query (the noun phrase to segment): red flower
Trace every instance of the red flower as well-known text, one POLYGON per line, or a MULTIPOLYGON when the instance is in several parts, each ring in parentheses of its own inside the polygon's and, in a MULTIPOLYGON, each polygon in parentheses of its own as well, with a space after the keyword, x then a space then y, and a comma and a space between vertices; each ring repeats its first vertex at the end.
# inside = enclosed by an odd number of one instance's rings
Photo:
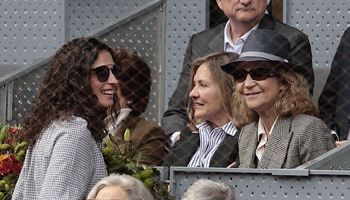
POLYGON ((12 173, 19 174, 21 170, 22 166, 21 162, 16 159, 14 155, 5 154, 0 156, 0 175, 5 175, 9 173, 12 173))
POLYGON ((6 143, 12 145, 15 140, 13 137, 10 137, 6 139, 6 143))
POLYGON ((8 132, 9 134, 14 135, 18 130, 18 128, 14 127, 9 127, 8 132))

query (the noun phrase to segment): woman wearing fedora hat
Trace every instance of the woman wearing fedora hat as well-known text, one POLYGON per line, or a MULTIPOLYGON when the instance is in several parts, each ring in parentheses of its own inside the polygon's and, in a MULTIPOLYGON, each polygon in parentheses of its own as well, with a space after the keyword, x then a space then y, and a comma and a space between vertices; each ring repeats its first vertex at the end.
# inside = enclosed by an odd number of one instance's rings
POLYGON ((287 39, 283 36, 273 31, 261 29, 255 31, 250 34, 245 43, 239 59, 227 65, 222 66, 222 69, 233 76, 235 84, 236 94, 234 98, 234 120, 237 127, 242 127, 239 139, 239 157, 240 163, 239 167, 246 168, 295 168, 306 162, 315 158, 335 147, 335 143, 333 139, 330 131, 322 120, 316 117, 317 113, 317 109, 312 100, 307 82, 304 77, 308 75, 299 67, 290 63, 290 45, 287 39))

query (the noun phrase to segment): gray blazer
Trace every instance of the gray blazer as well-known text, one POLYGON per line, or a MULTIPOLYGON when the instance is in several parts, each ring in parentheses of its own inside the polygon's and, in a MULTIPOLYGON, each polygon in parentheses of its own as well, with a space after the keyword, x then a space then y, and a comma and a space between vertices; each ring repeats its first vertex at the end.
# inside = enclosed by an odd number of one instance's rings
MULTIPOLYGON (((168 105, 168 110, 163 115, 162 121, 166 134, 168 134, 185 129, 185 126, 188 121, 186 110, 188 99, 188 88, 191 69, 191 63, 194 59, 216 52, 222 52, 224 49, 224 31, 225 23, 224 23, 214 28, 192 35, 188 43, 184 59, 182 72, 181 73, 177 87, 170 99, 168 105)), ((290 41, 292 52, 292 63, 300 66, 310 73, 307 74, 309 84, 312 90, 314 83, 314 75, 312 65, 312 58, 311 47, 307 36, 297 29, 282 23, 276 20, 270 15, 265 15, 258 27, 258 29, 268 29, 273 30, 285 36, 290 41)))
POLYGON ((242 128, 239 139, 239 152, 240 168, 295 168, 306 162, 311 160, 334 148, 335 148, 335 143, 329 130, 324 122, 320 119, 309 115, 302 114, 295 117, 279 117, 277 121, 270 137, 265 147, 265 151, 259 163, 256 163, 257 159, 255 154, 258 143, 259 142, 257 136, 258 122, 254 122, 242 128))

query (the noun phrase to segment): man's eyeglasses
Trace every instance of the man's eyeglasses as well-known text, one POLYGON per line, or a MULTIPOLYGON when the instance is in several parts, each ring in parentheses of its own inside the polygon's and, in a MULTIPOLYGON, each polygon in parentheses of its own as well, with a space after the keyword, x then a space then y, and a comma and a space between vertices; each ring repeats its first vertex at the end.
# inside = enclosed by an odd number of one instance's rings
POLYGON ((110 75, 110 70, 116 79, 121 71, 120 67, 117 65, 113 65, 111 69, 107 66, 103 65, 104 66, 100 66, 90 70, 94 72, 95 72, 96 75, 98 80, 101 82, 106 82, 108 79, 110 75))
POLYGON ((232 75, 234 79, 234 81, 240 83, 246 80, 247 75, 249 74, 252 79, 258 81, 264 80, 268 78, 269 77, 278 76, 279 74, 276 69, 272 68, 255 68, 248 71, 247 71, 243 69, 238 69, 232 72, 232 75))

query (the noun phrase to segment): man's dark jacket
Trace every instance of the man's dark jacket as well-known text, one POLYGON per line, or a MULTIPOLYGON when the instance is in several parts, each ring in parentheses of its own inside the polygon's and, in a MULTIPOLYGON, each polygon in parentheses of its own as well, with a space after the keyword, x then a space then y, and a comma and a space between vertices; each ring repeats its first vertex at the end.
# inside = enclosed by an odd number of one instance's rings
POLYGON ((341 40, 333 60, 330 73, 324 88, 320 96, 319 100, 320 118, 324 120, 329 128, 337 132, 341 140, 347 139, 348 132, 350 127, 350 27, 344 33, 341 40))

